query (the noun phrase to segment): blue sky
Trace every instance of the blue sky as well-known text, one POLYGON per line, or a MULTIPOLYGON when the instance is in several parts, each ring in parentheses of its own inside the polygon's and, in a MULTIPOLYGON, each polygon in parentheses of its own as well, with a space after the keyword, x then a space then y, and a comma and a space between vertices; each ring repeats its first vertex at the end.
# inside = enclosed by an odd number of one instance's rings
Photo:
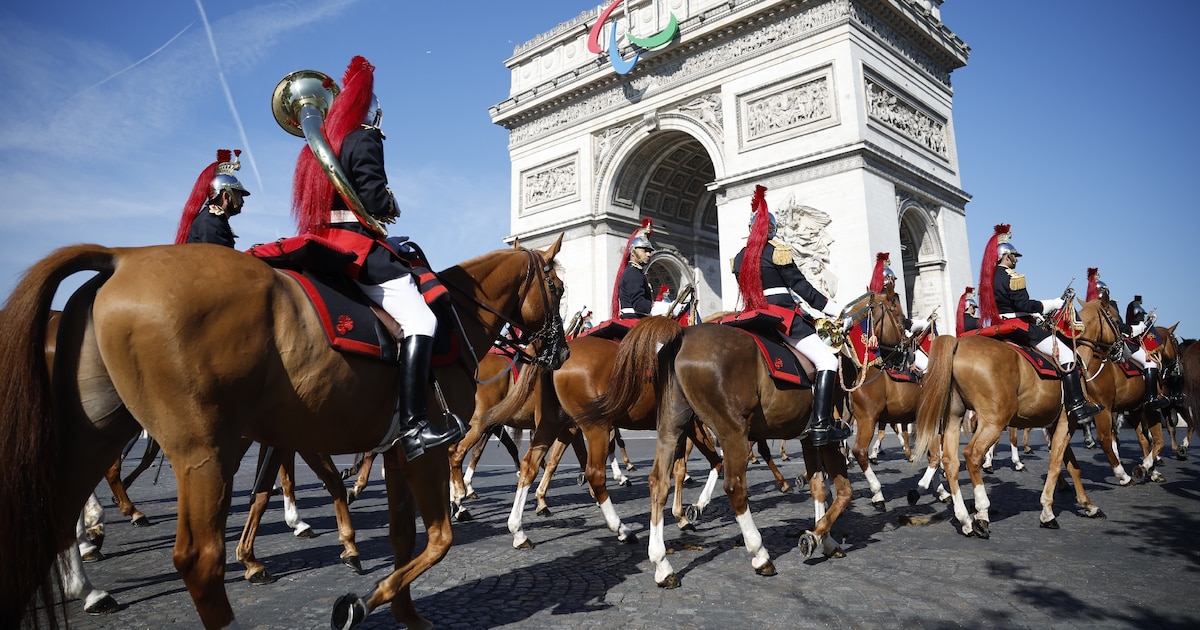
MULTIPOLYGON (((440 268, 501 246, 509 231, 509 167, 506 130, 491 124, 487 109, 509 96, 509 73, 504 63, 515 47, 601 3, 594 0, 522 0, 454 5, 376 0, 295 0, 284 2, 165 0, 134 0, 114 3, 7 3, 0 8, 0 78, 9 96, 0 113, 0 293, 7 296, 26 267, 59 246, 82 242, 127 246, 171 242, 190 186, 218 148, 243 148, 242 181, 253 193, 234 225, 240 248, 295 233, 289 210, 292 167, 303 141, 279 130, 268 105, 277 80, 293 70, 313 68, 340 78, 350 57, 360 53, 376 64, 377 92, 384 108, 389 179, 404 213, 392 233, 414 237, 440 268)), ((956 136, 964 189, 974 197, 966 208, 974 269, 995 223, 1011 223, 1034 299, 1056 296, 1072 277, 1082 296, 1087 266, 1097 266, 1122 306, 1138 292, 1167 325, 1179 321, 1182 336, 1200 337, 1195 257, 1188 254, 1200 229, 1194 187, 1200 131, 1196 110, 1199 45, 1193 31, 1200 9, 1195 1, 949 0, 942 8, 943 21, 973 48, 968 65, 954 72, 956 136)))

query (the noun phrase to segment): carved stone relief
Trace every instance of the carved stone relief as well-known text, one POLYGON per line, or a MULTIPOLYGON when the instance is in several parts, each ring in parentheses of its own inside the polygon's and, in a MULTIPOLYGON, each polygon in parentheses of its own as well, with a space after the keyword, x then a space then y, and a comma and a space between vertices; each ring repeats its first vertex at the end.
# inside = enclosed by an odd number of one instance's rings
POLYGON ((817 209, 799 204, 793 194, 789 194, 785 201, 775 212, 778 223, 778 237, 793 247, 797 251, 796 263, 810 283, 826 296, 834 296, 837 290, 838 278, 829 268, 830 256, 830 247, 834 242, 827 229, 833 219, 829 215, 817 209))
POLYGON ((933 118, 912 104, 908 100, 889 89, 880 82, 870 77, 864 77, 864 83, 868 116, 913 141, 920 146, 944 158, 948 158, 948 141, 944 122, 933 118))
POLYGON ((577 197, 579 191, 577 153, 556 163, 523 173, 521 178, 522 188, 522 212, 544 205, 577 197))

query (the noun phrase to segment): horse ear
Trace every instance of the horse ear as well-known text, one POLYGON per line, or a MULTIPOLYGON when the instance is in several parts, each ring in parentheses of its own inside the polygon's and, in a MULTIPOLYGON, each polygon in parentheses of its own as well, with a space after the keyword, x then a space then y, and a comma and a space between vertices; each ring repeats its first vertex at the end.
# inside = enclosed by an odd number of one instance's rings
POLYGON ((520 243, 519 238, 514 238, 513 245, 512 244, 513 249, 521 249, 522 247, 520 243))
POLYGON ((1173 335, 1176 329, 1180 322, 1176 322, 1176 323, 1167 329, 1169 333, 1173 335))
POLYGON ((550 248, 542 252, 544 258, 546 262, 552 261, 560 250, 561 248, 563 238, 565 234, 560 234, 556 241, 552 244, 550 248))

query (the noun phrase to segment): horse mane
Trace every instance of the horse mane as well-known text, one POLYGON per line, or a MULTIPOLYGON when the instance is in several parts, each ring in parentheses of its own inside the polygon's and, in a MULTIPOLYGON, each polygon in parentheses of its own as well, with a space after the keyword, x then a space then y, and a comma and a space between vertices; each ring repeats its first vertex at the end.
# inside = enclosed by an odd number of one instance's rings
POLYGON ((623 339, 614 362, 614 366, 606 391, 584 406, 575 421, 582 427, 602 423, 603 419, 626 412, 631 408, 640 396, 646 383, 653 384, 658 381, 660 361, 674 354, 666 347, 676 343, 681 337, 686 328, 669 317, 656 316, 641 319, 623 339))

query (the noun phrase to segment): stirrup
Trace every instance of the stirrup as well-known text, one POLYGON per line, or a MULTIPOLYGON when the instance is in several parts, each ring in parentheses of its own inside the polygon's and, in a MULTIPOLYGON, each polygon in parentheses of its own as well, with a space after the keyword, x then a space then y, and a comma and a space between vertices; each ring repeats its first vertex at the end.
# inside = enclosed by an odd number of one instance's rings
POLYGON ((1076 406, 1068 409, 1067 414, 1069 419, 1074 421, 1080 427, 1086 427, 1094 425, 1093 417, 1104 410, 1104 406, 1091 403, 1085 400, 1076 406))
POLYGON ((850 437, 852 433, 850 427, 840 422, 833 422, 831 427, 825 428, 812 428, 811 431, 812 442, 813 446, 818 447, 833 443, 840 442, 850 437))

